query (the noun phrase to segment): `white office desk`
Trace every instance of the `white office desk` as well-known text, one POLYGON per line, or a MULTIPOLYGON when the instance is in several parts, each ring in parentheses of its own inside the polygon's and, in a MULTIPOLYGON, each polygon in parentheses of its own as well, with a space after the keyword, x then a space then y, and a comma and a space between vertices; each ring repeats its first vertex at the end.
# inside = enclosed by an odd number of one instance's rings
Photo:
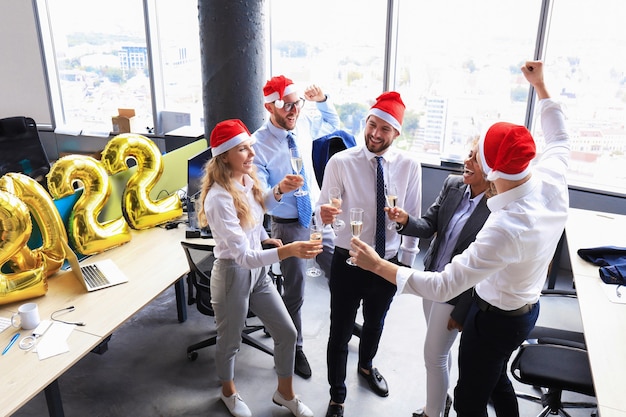
POLYGON ((611 245, 626 247, 626 216, 613 214, 575 209, 570 209, 566 230, 567 243, 579 302, 583 326, 591 367, 599 410, 601 417, 626 416, 626 392, 624 383, 626 379, 626 355, 623 350, 626 345, 626 305, 610 302, 602 287, 605 285, 599 277, 599 267, 583 260, 577 253, 577 249, 611 245))
MULTIPOLYGON (((62 320, 85 322, 85 326, 75 328, 68 340, 70 352, 40 361, 35 353, 26 353, 15 344, 6 355, 0 357, 0 415, 10 415, 45 388, 50 415, 62 416, 63 412, 58 391, 57 378, 84 356, 104 341, 121 325, 170 286, 177 283, 188 270, 188 265, 180 244, 184 237, 184 226, 169 230, 158 228, 132 232, 132 240, 127 244, 92 257, 88 261, 111 258, 129 278, 130 282, 90 293, 86 292, 71 271, 60 272, 49 279, 49 287, 47 295, 29 300, 38 303, 41 319, 49 319, 52 312, 71 306, 75 307, 75 311, 57 317, 62 320)), ((23 301, 1 306, 0 315, 9 317, 23 301)), ((0 334, 0 346, 5 347, 14 331, 10 328, 0 334)), ((182 320, 179 305, 179 320, 182 320)))

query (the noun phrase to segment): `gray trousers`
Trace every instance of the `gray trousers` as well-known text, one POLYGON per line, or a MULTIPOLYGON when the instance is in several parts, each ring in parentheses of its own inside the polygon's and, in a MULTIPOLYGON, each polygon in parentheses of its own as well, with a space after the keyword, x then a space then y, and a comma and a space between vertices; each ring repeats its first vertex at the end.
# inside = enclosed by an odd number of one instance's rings
MULTIPOLYGON (((296 257, 291 257, 281 261, 280 266, 283 277, 283 300, 297 330, 297 346, 301 348, 303 344, 302 327, 302 315, 301 311, 304 300, 306 271, 307 267, 307 261, 296 257)), ((297 222, 285 224, 272 222, 271 227, 271 234, 272 238, 281 239, 284 245, 296 241, 308 241, 310 237, 309 229, 303 227, 297 222)), ((330 265, 334 248, 334 233, 330 227, 325 227, 323 231, 323 238, 324 252, 317 256, 317 261, 327 278, 330 276, 330 265)))
POLYGON ((215 314, 217 332, 216 353, 216 363, 217 375, 221 382, 234 380, 235 357, 241 346, 241 333, 245 325, 248 308, 259 317, 274 340, 274 358, 276 374, 281 378, 293 376, 295 356, 296 329, 274 284, 264 268, 249 270, 241 267, 232 260, 218 258, 214 263, 211 276, 211 301, 215 314))

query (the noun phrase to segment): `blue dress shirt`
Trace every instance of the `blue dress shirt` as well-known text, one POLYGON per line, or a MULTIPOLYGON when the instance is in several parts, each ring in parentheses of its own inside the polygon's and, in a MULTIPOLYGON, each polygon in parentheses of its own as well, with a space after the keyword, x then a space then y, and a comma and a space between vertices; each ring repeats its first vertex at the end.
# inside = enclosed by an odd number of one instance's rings
MULTIPOLYGON (((274 126, 269 119, 251 135, 256 141, 254 148, 256 155, 254 161, 262 188, 269 190, 283 179, 285 175, 293 173, 290 161, 289 148, 287 142, 287 131, 279 127, 274 126)), ((333 105, 328 101, 316 103, 320 116, 313 117, 302 108, 296 127, 293 131, 298 148, 302 157, 312 203, 318 200, 319 188, 315 179, 312 161, 312 144, 313 140, 339 129, 340 122, 339 117, 333 105)), ((269 214, 279 217, 291 219, 298 218, 298 213, 294 191, 283 194, 280 203, 271 198, 267 208, 269 214)))

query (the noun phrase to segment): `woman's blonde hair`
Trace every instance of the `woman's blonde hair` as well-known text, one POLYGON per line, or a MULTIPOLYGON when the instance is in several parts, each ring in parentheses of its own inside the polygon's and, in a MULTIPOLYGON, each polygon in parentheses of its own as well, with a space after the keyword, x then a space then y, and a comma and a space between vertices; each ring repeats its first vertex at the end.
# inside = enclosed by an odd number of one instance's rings
MULTIPOLYGON (((253 227, 256 222, 247 200, 246 195, 235 187, 231 177, 232 170, 225 161, 224 154, 211 159, 204 165, 204 174, 202 179, 201 194, 197 209, 199 223, 202 228, 208 226, 208 220, 204 208, 204 202, 208 192, 214 184, 218 184, 231 194, 238 218, 243 229, 247 229, 253 227)), ((254 181, 252 190, 254 198, 261 206, 265 212, 265 206, 263 198, 263 194, 260 183, 256 175, 256 168, 249 175, 254 181)))
MULTIPOLYGON (((482 171, 482 167, 479 162, 479 164, 483 177, 487 183, 487 188, 485 191, 485 197, 488 198, 495 196, 497 192, 495 185, 493 182, 486 179, 486 174, 482 171)), ((471 149, 477 148, 480 140, 480 135, 476 134, 475 136, 471 136, 468 140, 471 149)))

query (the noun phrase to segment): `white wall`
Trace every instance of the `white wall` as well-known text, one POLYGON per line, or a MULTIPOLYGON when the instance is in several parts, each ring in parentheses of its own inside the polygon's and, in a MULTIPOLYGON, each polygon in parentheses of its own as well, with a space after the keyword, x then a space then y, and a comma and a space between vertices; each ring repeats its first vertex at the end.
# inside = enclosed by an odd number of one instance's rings
POLYGON ((33 2, 26 0, 0 0, 0 118, 16 116, 24 116, 31 117, 40 125, 52 125, 52 120, 48 97, 48 89, 46 83, 46 78, 35 17, 33 2))

